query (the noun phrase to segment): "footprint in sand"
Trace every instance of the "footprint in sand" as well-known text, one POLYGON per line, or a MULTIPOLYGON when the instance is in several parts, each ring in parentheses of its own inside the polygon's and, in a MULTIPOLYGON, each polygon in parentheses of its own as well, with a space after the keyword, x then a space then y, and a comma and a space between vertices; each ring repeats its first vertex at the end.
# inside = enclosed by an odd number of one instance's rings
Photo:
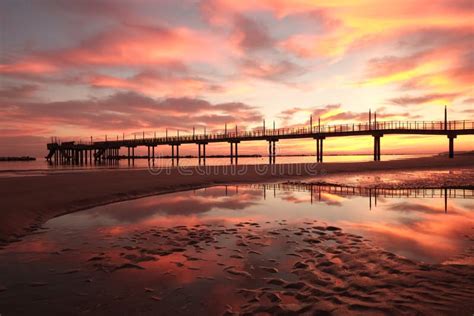
POLYGON ((252 278, 252 275, 249 273, 245 271, 234 269, 236 268, 231 268, 227 269, 223 269, 230 274, 234 275, 241 276, 249 278, 252 278))
POLYGON ((170 262, 174 264, 178 267, 182 267, 185 265, 183 263, 179 262, 172 261, 170 262))
POLYGON ((283 286, 287 284, 287 282, 281 279, 271 278, 273 279, 266 279, 268 284, 276 285, 281 286, 283 286))
POLYGON ((309 265, 303 262, 299 261, 295 263, 293 267, 295 269, 306 269, 310 266, 309 265))
POLYGON ((275 302, 280 302, 282 301, 281 297, 277 294, 275 293, 269 292, 267 293, 266 294, 266 295, 269 299, 270 301, 275 302))
POLYGON ((303 258, 303 256, 299 254, 293 253, 289 253, 285 254, 288 256, 292 256, 296 257, 303 258))
POLYGON ((271 273, 277 273, 279 272, 278 269, 277 269, 273 267, 260 266, 259 268, 264 271, 271 273))
POLYGON ((161 297, 155 296, 150 296, 150 300, 151 299, 155 301, 161 301, 162 300, 161 297))
POLYGON ((186 267, 190 270, 192 270, 196 271, 201 270, 200 268, 196 267, 186 267))
POLYGON ((115 271, 123 269, 132 269, 145 270, 145 268, 139 265, 129 263, 125 263, 125 264, 120 265, 114 268, 113 271, 115 271))

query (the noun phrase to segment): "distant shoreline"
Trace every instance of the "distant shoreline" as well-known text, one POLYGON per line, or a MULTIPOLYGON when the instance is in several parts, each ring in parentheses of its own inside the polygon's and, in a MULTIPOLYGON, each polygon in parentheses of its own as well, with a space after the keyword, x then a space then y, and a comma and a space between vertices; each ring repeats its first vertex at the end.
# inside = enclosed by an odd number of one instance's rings
POLYGON ((24 156, 20 156, 22 157, 0 157, 0 161, 31 161, 35 161, 36 159, 36 157, 24 156))

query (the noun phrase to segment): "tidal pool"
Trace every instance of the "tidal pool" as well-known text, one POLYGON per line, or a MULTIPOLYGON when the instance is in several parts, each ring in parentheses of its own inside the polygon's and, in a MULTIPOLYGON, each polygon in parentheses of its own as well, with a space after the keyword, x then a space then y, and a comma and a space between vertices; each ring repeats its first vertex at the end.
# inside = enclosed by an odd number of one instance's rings
POLYGON ((474 190, 444 189, 371 189, 358 187, 288 184, 221 186, 156 196, 116 203, 58 217, 47 222, 41 230, 0 250, 0 313, 10 314, 47 313, 95 314, 109 313, 130 314, 205 314, 313 312, 363 313, 368 310, 408 312, 453 311, 453 299, 445 296, 436 299, 439 306, 433 304, 435 288, 445 286, 458 300, 473 293, 472 280, 464 275, 473 271, 474 190), (394 307, 385 301, 387 297, 393 297, 394 307), (407 292, 400 295, 398 287, 407 292), (404 294, 415 299, 412 303, 404 294))

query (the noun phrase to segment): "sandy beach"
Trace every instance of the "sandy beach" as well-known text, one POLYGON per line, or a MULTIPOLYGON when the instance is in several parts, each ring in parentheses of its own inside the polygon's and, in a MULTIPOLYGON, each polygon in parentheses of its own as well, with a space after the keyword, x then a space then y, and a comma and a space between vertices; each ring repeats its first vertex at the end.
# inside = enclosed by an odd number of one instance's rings
MULTIPOLYGON (((375 162, 304 164, 261 166, 219 166, 174 168, 152 172, 148 170, 114 170, 71 172, 53 172, 44 176, 29 176, 0 178, 0 194, 2 201, 0 216, 0 241, 14 240, 25 233, 33 231, 49 219, 64 214, 104 204, 152 195, 192 189, 221 184, 277 182, 281 181, 310 179, 314 181, 321 179, 328 181, 330 177, 345 174, 355 174, 363 172, 397 171, 410 170, 444 170, 474 167, 474 160, 468 156, 460 156, 453 159, 442 157, 434 157, 375 162)), ((464 178, 450 185, 467 185, 464 178)))

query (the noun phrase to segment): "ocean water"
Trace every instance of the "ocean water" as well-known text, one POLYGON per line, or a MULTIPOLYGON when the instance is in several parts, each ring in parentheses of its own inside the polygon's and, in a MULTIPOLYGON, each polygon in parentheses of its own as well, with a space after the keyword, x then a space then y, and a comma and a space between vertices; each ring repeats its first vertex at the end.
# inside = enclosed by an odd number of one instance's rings
MULTIPOLYGON (((134 163, 129 164, 127 160, 120 160, 119 162, 109 163, 73 165, 62 165, 50 164, 42 158, 39 158, 35 161, 0 162, 0 177, 4 176, 41 175, 50 172, 60 171, 65 172, 71 171, 113 169, 119 168, 123 169, 132 168, 148 168, 150 164, 155 168, 165 167, 166 168, 178 165, 177 161, 174 162, 170 159, 155 159, 154 162, 143 159, 135 159, 134 163)), ((324 156, 324 162, 358 162, 373 161, 373 155, 343 155, 339 156, 324 156)), ((314 156, 283 156, 281 157, 276 157, 276 164, 297 163, 310 163, 316 160, 314 156)), ((242 165, 263 164, 268 164, 268 157, 243 157, 238 159, 238 164, 242 165)), ((216 165, 230 165, 230 158, 207 158, 205 164, 209 166, 216 165)), ((383 155, 382 160, 386 161, 390 160, 403 159, 422 157, 427 157, 432 155, 383 155)), ((181 158, 179 161, 179 166, 199 166, 199 160, 195 158, 181 158)))

